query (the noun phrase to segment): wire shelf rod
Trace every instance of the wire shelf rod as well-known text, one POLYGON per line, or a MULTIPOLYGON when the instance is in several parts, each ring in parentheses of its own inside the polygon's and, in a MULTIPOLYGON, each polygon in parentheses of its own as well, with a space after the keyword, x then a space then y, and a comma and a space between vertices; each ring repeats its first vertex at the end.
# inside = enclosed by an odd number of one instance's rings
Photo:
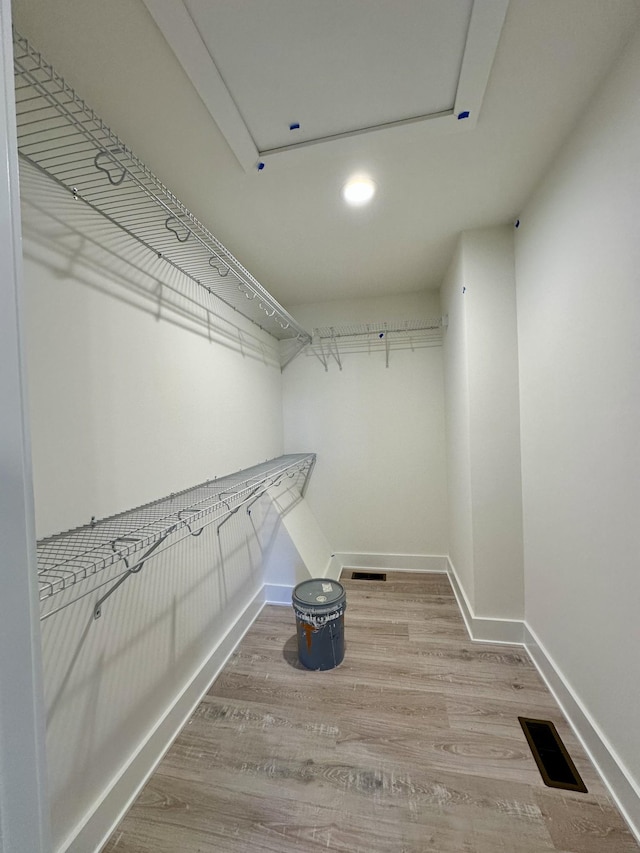
MULTIPOLYGON (((173 534, 172 541, 160 547, 168 535, 163 536, 161 542, 157 543, 158 547, 151 549, 137 562, 133 568, 129 568, 125 558, 123 559, 124 567, 120 572, 110 576, 108 580, 102 582, 87 592, 82 593, 52 610, 48 611, 40 618, 44 619, 59 612, 79 600, 110 583, 114 584, 110 592, 97 603, 94 609, 94 618, 100 618, 99 607, 122 582, 114 583, 121 579, 126 579, 129 575, 137 573, 153 550, 153 556, 159 555, 189 536, 199 536, 205 528, 222 518, 223 522, 247 503, 250 498, 246 497, 236 509, 223 511, 217 513, 206 521, 196 533, 190 532, 184 532, 176 537, 174 531, 169 531, 173 534)), ((309 468, 301 470, 300 474, 304 476, 304 480, 300 492, 302 498, 313 466, 313 462, 309 468)), ((272 485, 278 485, 278 483, 270 483, 257 497, 262 497, 272 485)))
POLYGON ((391 349, 412 349, 438 345, 442 344, 444 322, 442 318, 414 318, 414 319, 379 321, 367 323, 347 324, 314 328, 309 353, 316 356, 327 372, 331 358, 335 360, 341 371, 343 367, 341 353, 372 353, 380 349, 384 350, 386 367, 389 367, 391 349))
POLYGON ((399 333, 405 333, 421 331, 430 331, 439 332, 443 326, 441 318, 417 318, 419 319, 385 321, 324 327, 320 327, 313 330, 314 336, 320 339, 334 339, 348 337, 370 336, 374 334, 399 333))
POLYGON ((112 222, 136 238, 140 227, 144 228, 141 242, 201 285, 205 278, 209 283, 207 289, 229 305, 278 339, 294 339, 306 344, 311 337, 247 270, 105 124, 24 38, 14 31, 14 63, 16 74, 16 105, 19 153, 112 222), (220 280, 230 274, 238 289, 221 288, 220 280), (180 244, 188 241, 189 254, 182 254, 180 244), (166 229, 174 243, 163 240, 166 229), (216 277, 213 265, 218 267, 216 277))
MULTIPOLYGON (((111 222, 150 251, 180 272, 184 272, 184 264, 180 264, 164 254, 164 244, 153 246, 145 240, 139 230, 135 232, 126 226, 123 221, 117 221, 97 207, 83 199, 84 203, 94 210, 107 220, 111 222)), ((188 276, 194 281, 234 311, 241 311, 232 301, 213 291, 213 283, 209 286, 207 282, 213 277, 213 282, 217 280, 213 274, 214 270, 210 270, 204 278, 196 279, 194 275, 188 276)), ((37 169, 51 177, 38 163, 25 158, 37 169)), ((255 319, 253 322, 261 328, 265 327, 255 319)), ((304 340, 301 340, 300 346, 304 346, 304 340)), ((54 178, 59 183, 66 188, 63 183, 54 178)), ((210 310, 205 305, 205 310, 210 310)))
POLYGON ((315 454, 296 454, 281 457, 228 476, 212 480, 162 499, 101 521, 92 520, 88 525, 41 540, 38 544, 38 571, 41 601, 46 600, 124 561, 128 563, 125 572, 147 558, 141 553, 155 545, 153 553, 161 553, 161 543, 171 537, 168 547, 189 536, 199 536, 203 528, 234 513, 253 498, 258 491, 267 489, 285 477, 303 477, 305 484, 315 460, 315 454))
MULTIPOLYGON (((279 485, 280 479, 275 482, 269 482, 261 492, 252 500, 246 497, 237 508, 230 512, 227 507, 205 521, 197 533, 184 532, 176 538, 174 531, 172 541, 164 544, 167 536, 162 537, 162 542, 158 542, 158 547, 154 548, 153 556, 158 556, 189 536, 199 536, 205 528, 223 518, 228 518, 230 513, 234 514, 245 505, 251 506, 255 500, 265 495, 270 487, 279 485)), ((124 567, 120 571, 94 586, 89 590, 81 593, 69 601, 65 602, 54 609, 47 611, 41 618, 46 619, 109 584, 114 584, 110 593, 102 598, 94 607, 94 618, 99 618, 100 614, 95 612, 98 608, 121 583, 115 583, 124 577, 137 572, 128 567, 123 560, 124 567)), ((303 467, 297 473, 304 478, 299 494, 303 497, 315 462, 315 458, 307 468, 303 467)), ((144 563, 150 554, 147 554, 135 564, 134 569, 144 563)), ((291 473, 286 476, 295 476, 291 473)), ((248 508, 247 513, 251 514, 248 508)))

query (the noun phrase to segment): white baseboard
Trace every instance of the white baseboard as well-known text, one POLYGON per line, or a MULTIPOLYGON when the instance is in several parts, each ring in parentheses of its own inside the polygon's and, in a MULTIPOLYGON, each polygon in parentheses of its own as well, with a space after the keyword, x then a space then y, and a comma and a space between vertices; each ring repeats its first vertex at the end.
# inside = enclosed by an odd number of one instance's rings
POLYGON ((473 641, 492 642, 523 645, 564 715, 578 737, 634 835, 640 844, 640 790, 588 713, 566 679, 530 627, 524 621, 480 618, 475 616, 452 563, 448 560, 450 581, 470 637, 473 641))
MULTIPOLYGON (((265 599, 265 604, 291 606, 292 602, 292 593, 296 584, 280 584, 268 583, 264 585, 265 599)), ((322 576, 334 580, 338 581, 342 568, 340 562, 336 559, 336 555, 332 555, 322 576)))
MULTIPOLYGON (((449 558, 436 556, 351 554, 342 552, 334 555, 326 574, 331 577, 345 567, 424 572, 447 572, 471 640, 524 645, 528 653, 604 781, 635 837, 640 843, 640 791, 627 771, 531 628, 521 621, 475 617, 449 558)), ((266 603, 290 605, 293 585, 266 584, 249 603, 190 682, 140 745, 139 749, 110 785, 102 798, 63 844, 56 853, 85 853, 99 850, 122 818, 198 704, 266 603)))
POLYGON ((265 584, 263 588, 265 597, 265 603, 272 605, 292 605, 292 593, 295 586, 286 584, 265 584))
MULTIPOLYGON (((358 569, 382 569, 387 572, 400 571, 431 573, 446 573, 446 557, 437 556, 413 555, 359 554, 342 552, 333 554, 323 576, 338 581, 344 567, 358 569)), ((290 606, 292 601, 292 593, 295 585, 279 584, 265 584, 265 602, 269 604, 290 606)))
POLYGON ((173 704, 160 719, 122 770, 111 782, 104 795, 82 822, 58 849, 57 853, 86 853, 100 850, 135 799, 199 703, 213 681, 217 677, 229 658, 264 606, 264 588, 261 588, 220 641, 189 683, 176 698, 173 704))
POLYGON ((471 640, 479 642, 524 645, 524 622, 520 620, 514 620, 498 618, 476 617, 451 561, 447 557, 448 572, 449 578, 471 640))
POLYGON ((582 744, 636 838, 640 844, 640 790, 576 694, 565 677, 528 624, 524 624, 524 645, 530 657, 582 744))
POLYGON ((340 552, 336 552, 333 556, 332 565, 340 565, 340 571, 344 568, 365 569, 380 569, 388 571, 395 570, 413 572, 447 572, 447 557, 442 555, 383 554, 340 552))

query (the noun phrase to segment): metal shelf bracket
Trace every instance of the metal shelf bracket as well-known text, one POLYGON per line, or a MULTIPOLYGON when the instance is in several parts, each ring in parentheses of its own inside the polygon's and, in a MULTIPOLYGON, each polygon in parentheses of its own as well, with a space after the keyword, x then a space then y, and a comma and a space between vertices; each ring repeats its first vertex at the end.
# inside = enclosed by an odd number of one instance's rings
MULTIPOLYGON (((98 601, 94 607, 93 613, 94 621, 102 616, 102 606, 107 599, 131 576, 140 572, 148 558, 152 555, 173 530, 171 530, 149 547, 141 559, 133 567, 129 567, 126 557, 121 558, 127 567, 126 571, 102 597, 98 601)), ((128 541, 135 541, 132 536, 128 541)))

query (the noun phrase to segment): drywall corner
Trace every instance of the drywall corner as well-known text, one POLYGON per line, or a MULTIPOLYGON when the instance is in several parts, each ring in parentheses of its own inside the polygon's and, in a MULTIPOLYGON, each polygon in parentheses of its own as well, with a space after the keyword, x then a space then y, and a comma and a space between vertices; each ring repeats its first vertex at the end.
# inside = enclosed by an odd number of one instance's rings
POLYGON ((468 633, 471 640, 477 642, 522 645, 524 638, 524 624, 521 620, 511 619, 481 617, 476 615, 460 581, 454 565, 449 558, 448 563, 448 576, 468 633))
POLYGON ((286 490, 270 496, 272 501, 266 511, 271 520, 264 526, 271 531, 269 543, 265 543, 264 581, 268 589, 281 586, 291 589, 298 583, 309 578, 326 576, 332 561, 332 549, 305 499, 286 490))

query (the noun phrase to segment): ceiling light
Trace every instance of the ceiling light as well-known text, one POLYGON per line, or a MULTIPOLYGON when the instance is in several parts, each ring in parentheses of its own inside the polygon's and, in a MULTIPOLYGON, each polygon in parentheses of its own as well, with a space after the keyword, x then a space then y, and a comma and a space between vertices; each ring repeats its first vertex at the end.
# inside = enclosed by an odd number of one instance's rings
POLYGON ((368 203, 372 198, 375 193, 376 187, 375 183, 369 177, 357 177, 349 180, 344 186, 342 190, 342 194, 345 201, 352 206, 359 206, 368 203))

